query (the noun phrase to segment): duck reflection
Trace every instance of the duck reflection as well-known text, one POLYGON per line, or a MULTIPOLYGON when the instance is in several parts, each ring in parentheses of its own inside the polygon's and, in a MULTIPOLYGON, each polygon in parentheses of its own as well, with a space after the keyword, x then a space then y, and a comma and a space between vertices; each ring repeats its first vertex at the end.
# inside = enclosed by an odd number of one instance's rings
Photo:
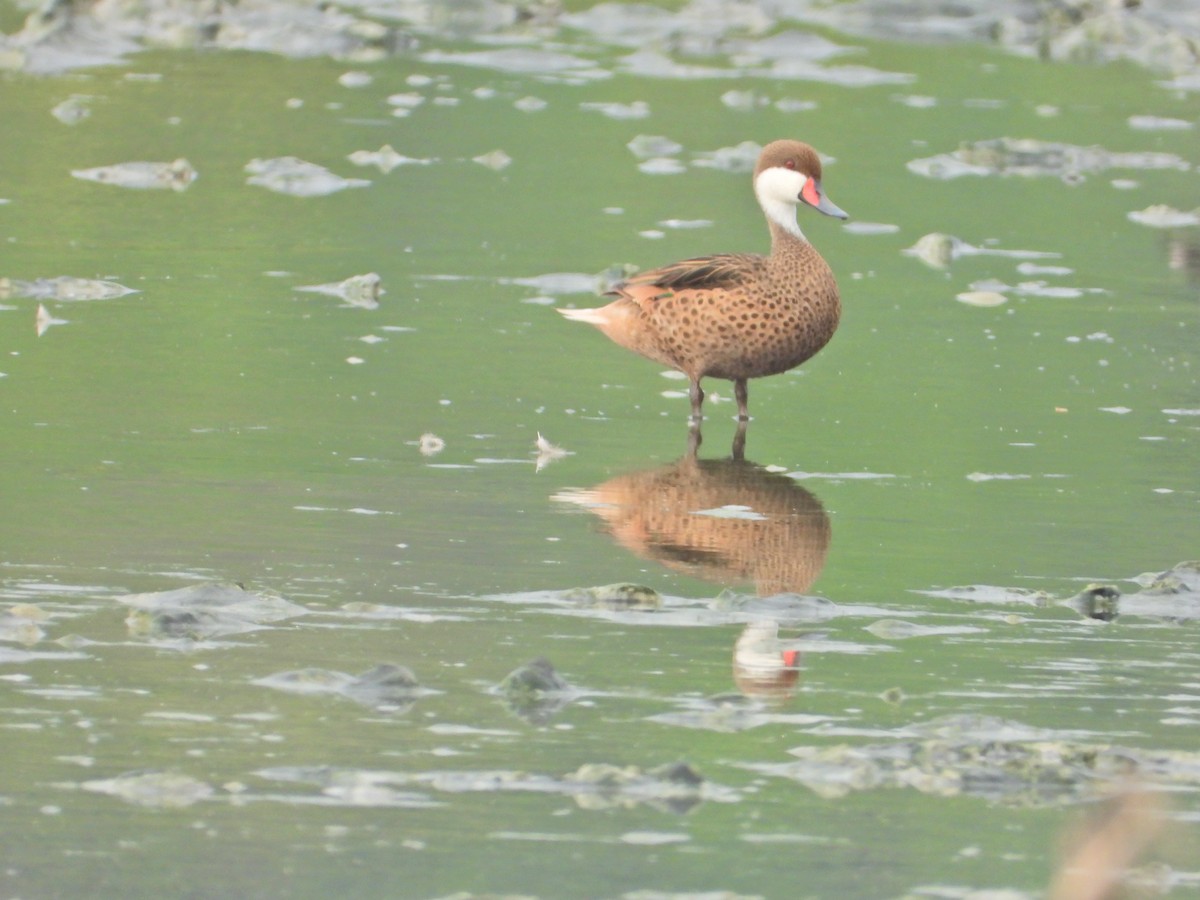
POLYGON ((1168 266, 1171 270, 1183 272, 1191 282, 1200 281, 1200 241, 1193 237, 1173 234, 1166 239, 1166 249, 1168 266))
POLYGON ((785 698, 791 695, 798 686, 801 667, 799 649, 790 647, 778 636, 778 623, 767 620, 750 623, 745 627, 735 643, 733 657, 733 677, 738 688, 744 695, 771 698, 785 698))
POLYGON ((601 518, 615 541, 640 556, 656 561, 675 571, 724 585, 751 582, 759 596, 807 592, 823 568, 831 539, 830 519, 818 499, 792 479, 744 459, 701 459, 689 454, 672 464, 619 475, 591 489, 566 491, 555 495, 555 499, 584 506, 601 518))
MULTIPOLYGON (((554 499, 583 506, 599 517, 614 540, 634 553, 683 574, 727 586, 750 583, 759 596, 807 592, 823 569, 831 540, 830 520, 819 499, 792 479, 743 458, 744 430, 739 428, 732 459, 699 459, 694 451, 700 442, 694 439, 686 456, 668 465, 622 474, 590 489, 559 492, 554 499)), ((799 653, 779 639, 777 622, 765 620, 748 625, 734 648, 734 678, 743 693, 777 695, 793 691, 799 676, 799 653)))

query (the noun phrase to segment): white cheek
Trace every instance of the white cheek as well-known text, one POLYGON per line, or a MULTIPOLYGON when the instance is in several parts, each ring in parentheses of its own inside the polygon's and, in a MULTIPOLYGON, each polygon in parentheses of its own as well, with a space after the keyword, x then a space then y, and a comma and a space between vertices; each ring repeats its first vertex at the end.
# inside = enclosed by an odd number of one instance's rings
POLYGON ((757 176, 754 183, 755 193, 760 205, 768 217, 788 232, 803 239, 803 235, 796 221, 796 209, 801 191, 807 183, 807 177, 795 171, 779 167, 774 167, 765 170, 757 176))
POLYGON ((761 203, 772 202, 798 204, 800 193, 807 181, 807 177, 797 171, 778 167, 763 170, 755 180, 755 191, 761 203))

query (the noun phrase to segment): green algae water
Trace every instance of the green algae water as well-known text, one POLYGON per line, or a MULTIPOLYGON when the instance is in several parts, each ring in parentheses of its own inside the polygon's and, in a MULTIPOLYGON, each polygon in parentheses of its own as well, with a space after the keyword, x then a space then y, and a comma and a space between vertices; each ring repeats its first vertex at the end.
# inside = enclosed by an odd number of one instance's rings
POLYGON ((0 723, 6 762, 0 781, 0 888, 10 897, 391 897, 962 896, 986 888, 1039 897, 1056 867, 1059 836, 1128 773, 1167 794, 1167 838, 1128 877, 1178 897, 1197 895, 1200 583, 1186 561, 1200 558, 1197 339, 1200 96, 1130 63, 1047 64, 982 45, 906 45, 811 31, 787 19, 698 59, 686 39, 623 44, 612 27, 577 18, 551 41, 427 33, 414 48, 368 63, 231 51, 150 51, 105 66, 2 77, 0 168, 0 723), (803 215, 800 225, 838 275, 845 315, 833 342, 799 371, 754 382, 743 462, 728 460, 735 433, 731 384, 710 380, 699 463, 688 460, 686 385, 550 308, 593 305, 612 274, 712 252, 766 252, 768 237, 744 161, 775 137, 805 139, 827 156, 824 186, 850 223, 803 215), (562 678, 531 707, 497 685, 539 656, 562 678), (1096 584, 1116 589, 1115 618, 1096 584))

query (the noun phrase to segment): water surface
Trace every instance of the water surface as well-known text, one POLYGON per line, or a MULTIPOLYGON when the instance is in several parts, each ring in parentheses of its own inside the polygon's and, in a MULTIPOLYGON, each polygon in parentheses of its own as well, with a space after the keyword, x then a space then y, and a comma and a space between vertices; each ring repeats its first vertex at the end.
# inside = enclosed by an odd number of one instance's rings
POLYGON ((548 897, 725 891, 748 896, 961 896, 966 889, 1006 888, 1036 896, 1053 871, 1057 837, 1116 777, 1102 748, 1117 745, 1149 781, 1169 787, 1172 836, 1157 853, 1168 894, 1195 895, 1200 678, 1194 593, 1164 594, 1149 578, 1197 556, 1197 229, 1131 220, 1150 206, 1198 207, 1195 128, 1140 126, 1168 120, 1197 124, 1200 101, 1134 64, 1049 65, 981 45, 910 46, 806 31, 777 25, 778 43, 707 54, 636 52, 597 27, 563 31, 546 51, 517 40, 423 36, 419 49, 367 64, 233 52, 148 51, 106 68, 5 78, 0 273, 16 285, 0 302, 0 416, 7 461, 0 475, 0 720, 7 746, 2 882, 11 896, 437 896, 494 892, 548 897), (603 272, 719 251, 764 251, 767 236, 734 147, 786 136, 808 140, 830 158, 823 185, 852 221, 801 220, 840 280, 846 314, 834 342, 801 370, 753 384, 744 463, 727 461, 735 432, 731 386, 712 381, 699 463, 687 460, 686 386, 549 307, 594 305, 603 272), (1036 140, 1033 169, 931 177, 919 162, 1004 140, 1036 140), (290 156, 351 182, 324 196, 298 196, 249 182, 248 163, 290 156), (508 673, 546 656, 571 689, 534 709, 496 692, 508 673), (196 174, 142 190, 71 175, 100 166, 184 159, 196 174), (244 607, 135 605, 126 597, 210 583, 245 585, 244 607), (918 745, 972 777, 944 784, 911 760, 899 782, 879 767, 918 745), (1103 622, 1062 603, 1097 582, 1121 591, 1117 619, 1103 622), (651 588, 658 604, 597 603, 564 591, 622 582, 651 588), (970 245, 940 269, 905 251, 935 231, 970 245), (365 674, 381 663, 408 667, 421 689, 379 694, 365 674), (383 293, 302 291, 375 272, 383 293), (387 146, 410 161, 386 171, 347 158, 387 146), (1103 149, 1063 169, 1047 145, 1103 149), (91 114, 67 125, 50 111, 76 95, 91 114), (657 135, 679 146, 646 157, 631 152, 657 135), (1002 296, 999 306, 971 305, 971 292, 1002 296), (537 456, 538 435, 569 453, 537 456), (1053 772, 1028 760, 1067 752, 1053 772), (51 282, 62 275, 131 289, 51 282), (990 741, 1009 755, 975 761, 990 741), (1069 755, 1093 747, 1094 769, 1069 755))

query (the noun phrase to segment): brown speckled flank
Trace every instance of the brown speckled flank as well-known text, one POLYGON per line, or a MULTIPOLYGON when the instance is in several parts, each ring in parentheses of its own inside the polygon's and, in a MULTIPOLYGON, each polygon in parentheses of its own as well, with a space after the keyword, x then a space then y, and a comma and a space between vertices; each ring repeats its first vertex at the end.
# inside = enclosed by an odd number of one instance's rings
POLYGON ((797 141, 783 140, 770 143, 762 150, 754 172, 754 190, 767 218, 772 238, 770 255, 728 254, 689 259, 642 273, 614 287, 610 294, 618 298, 601 309, 558 310, 568 318, 593 324, 619 345, 688 375, 693 421, 699 422, 704 395, 699 380, 709 376, 733 381, 740 420, 747 420, 747 380, 788 371, 809 359, 831 339, 841 317, 839 293, 832 271, 795 224, 795 207, 802 202, 826 214, 845 219, 846 214, 824 197, 820 187, 821 162, 811 146, 797 141))

